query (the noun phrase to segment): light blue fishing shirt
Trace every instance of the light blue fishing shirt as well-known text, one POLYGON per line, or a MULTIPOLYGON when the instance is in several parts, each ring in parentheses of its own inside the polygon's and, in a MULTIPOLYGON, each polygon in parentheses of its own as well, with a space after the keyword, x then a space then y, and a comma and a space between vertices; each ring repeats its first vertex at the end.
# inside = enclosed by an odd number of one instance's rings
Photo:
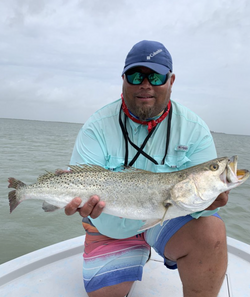
MULTIPOLYGON (((165 151, 167 134, 168 116, 158 125, 145 146, 144 151, 156 160, 160 165, 155 164, 141 154, 133 165, 133 167, 154 172, 169 172, 178 171, 208 161, 217 157, 214 142, 208 127, 196 114, 180 104, 172 100, 172 115, 170 139, 167 156, 164 164, 161 164, 165 151)), ((124 165, 125 149, 125 142, 119 122, 119 114, 121 106, 121 98, 95 112, 82 127, 77 137, 70 162, 71 165, 80 164, 95 164, 105 168, 115 170, 124 165)), ((114 238, 128 238, 138 233, 138 229, 144 224, 143 221, 120 218, 102 213, 98 218, 94 219, 90 218, 95 227, 104 235, 114 238)), ((148 134, 147 126, 136 123, 128 118, 126 127, 130 138, 139 148, 148 134)), ((128 152, 128 163, 132 160, 137 152, 129 143, 128 152)), ((195 219, 201 216, 206 216, 215 213, 218 209, 214 211, 204 211, 192 214, 195 219)), ((122 117, 123 124, 125 116, 122 111, 122 117)))

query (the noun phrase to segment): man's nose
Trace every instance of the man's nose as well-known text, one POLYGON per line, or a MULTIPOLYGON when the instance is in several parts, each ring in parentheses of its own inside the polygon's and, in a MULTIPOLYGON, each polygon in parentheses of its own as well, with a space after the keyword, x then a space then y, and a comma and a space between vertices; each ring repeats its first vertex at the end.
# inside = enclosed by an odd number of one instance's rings
POLYGON ((152 86, 149 82, 148 78, 146 76, 140 85, 141 88, 151 88, 152 86))

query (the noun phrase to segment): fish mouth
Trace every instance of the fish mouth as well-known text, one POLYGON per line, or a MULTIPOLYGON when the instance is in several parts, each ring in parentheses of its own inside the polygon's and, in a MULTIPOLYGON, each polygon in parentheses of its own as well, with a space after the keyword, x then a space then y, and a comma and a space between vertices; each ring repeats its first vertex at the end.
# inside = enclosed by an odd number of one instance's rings
POLYGON ((222 173, 221 177, 222 181, 228 184, 237 184, 242 183, 248 178, 250 174, 248 170, 244 169, 237 169, 237 156, 233 156, 229 159, 224 172, 222 173))

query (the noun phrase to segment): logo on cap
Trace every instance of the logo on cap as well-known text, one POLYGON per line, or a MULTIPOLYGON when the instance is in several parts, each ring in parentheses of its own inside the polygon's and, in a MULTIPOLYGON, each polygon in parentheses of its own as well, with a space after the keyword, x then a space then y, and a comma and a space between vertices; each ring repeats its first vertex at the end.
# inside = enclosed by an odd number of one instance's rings
POLYGON ((147 56, 147 60, 149 60, 156 55, 163 51, 164 50, 160 49, 156 51, 152 53, 151 53, 147 56))

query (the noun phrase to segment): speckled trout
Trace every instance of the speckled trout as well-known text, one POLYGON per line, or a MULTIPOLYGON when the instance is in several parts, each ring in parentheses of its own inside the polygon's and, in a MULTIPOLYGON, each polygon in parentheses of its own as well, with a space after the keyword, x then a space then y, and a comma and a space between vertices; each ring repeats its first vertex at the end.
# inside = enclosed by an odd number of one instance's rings
POLYGON ((210 206, 219 194, 236 187, 243 183, 249 176, 249 170, 237 170, 237 155, 229 159, 227 157, 219 158, 210 161, 190 168, 175 172, 167 173, 155 173, 133 168, 128 168, 119 172, 111 171, 95 165, 87 165, 71 166, 69 171, 58 170, 54 173, 48 173, 38 178, 37 182, 31 185, 27 185, 17 179, 9 178, 9 188, 16 188, 9 193, 9 197, 10 213, 14 210, 21 201, 28 199, 39 199, 44 200, 43 207, 44 211, 52 211, 56 209, 65 207, 74 197, 80 197, 82 200, 82 205, 88 200, 91 195, 97 194, 107 204, 102 212, 120 217, 145 221, 145 225, 141 228, 147 229, 166 220, 203 210, 210 206))

